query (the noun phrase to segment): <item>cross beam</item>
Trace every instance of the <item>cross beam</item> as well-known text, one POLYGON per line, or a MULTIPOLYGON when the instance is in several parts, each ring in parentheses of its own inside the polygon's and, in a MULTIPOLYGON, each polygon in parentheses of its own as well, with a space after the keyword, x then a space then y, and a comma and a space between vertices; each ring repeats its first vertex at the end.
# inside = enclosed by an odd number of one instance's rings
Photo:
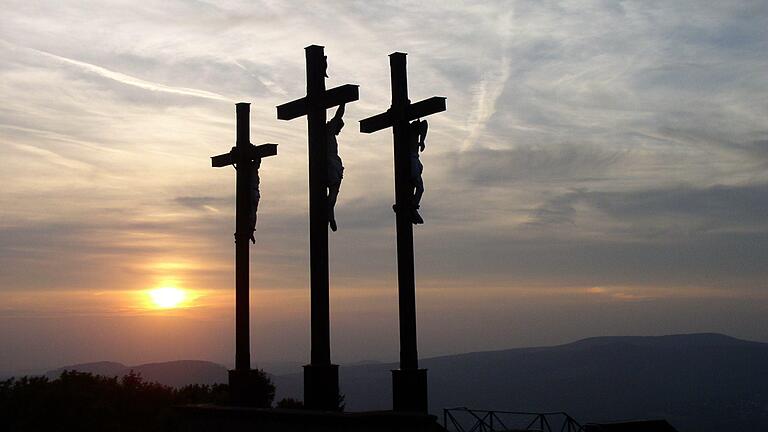
MULTIPOLYGON (((277 144, 266 143, 258 146, 248 143, 249 147, 246 147, 245 160, 250 161, 276 155, 277 153, 277 144)), ((237 147, 233 147, 231 152, 211 157, 212 167, 224 167, 230 165, 236 165, 243 157, 239 155, 240 151, 237 147)))
POLYGON ((397 258, 400 334, 400 370, 393 370, 393 407, 395 411, 403 411, 428 412, 426 369, 418 369, 416 318, 413 235, 413 226, 411 215, 413 187, 410 181, 411 175, 411 151, 409 139, 409 121, 444 111, 446 107, 446 97, 434 97, 412 104, 408 98, 406 59, 406 53, 394 52, 390 57, 392 102, 390 108, 385 112, 360 121, 360 132, 370 133, 390 127, 393 129, 395 177, 395 199, 397 242, 397 258))
POLYGON ((250 404, 258 401, 258 373, 250 368, 249 293, 249 249, 251 204, 252 172, 255 164, 260 163, 261 158, 277 155, 277 144, 267 144, 256 146, 250 143, 249 133, 250 125, 249 119, 250 103, 237 103, 236 107, 237 123, 236 145, 230 152, 211 157, 212 167, 222 167, 236 164, 236 220, 235 247, 236 251, 235 266, 235 351, 235 369, 229 372, 229 383, 233 401, 240 404, 250 404))
POLYGON ((327 60, 322 46, 313 45, 305 48, 307 89, 306 96, 277 107, 277 119, 289 120, 306 115, 308 127, 309 181, 310 268, 311 320, 311 362, 304 367, 304 401, 306 406, 311 409, 336 410, 339 404, 338 365, 331 364, 330 351, 329 291, 328 236, 328 185, 327 174, 328 166, 327 151, 328 137, 326 123, 326 110, 334 106, 356 101, 359 97, 358 86, 349 84, 326 90, 325 83, 327 60))
MULTIPOLYGON (((316 104, 328 109, 349 102, 355 101, 359 99, 359 86, 350 84, 346 84, 326 91, 325 93, 320 95, 316 104)), ((311 104, 306 97, 278 106, 277 109, 277 118, 281 120, 291 120, 308 114, 311 104)))
MULTIPOLYGON (((433 114, 441 112, 446 110, 446 98, 435 96, 413 104, 408 104, 405 109, 405 120, 410 121, 433 114)), ((365 133, 372 133, 393 126, 396 120, 391 109, 387 111, 360 121, 360 132, 365 133)))

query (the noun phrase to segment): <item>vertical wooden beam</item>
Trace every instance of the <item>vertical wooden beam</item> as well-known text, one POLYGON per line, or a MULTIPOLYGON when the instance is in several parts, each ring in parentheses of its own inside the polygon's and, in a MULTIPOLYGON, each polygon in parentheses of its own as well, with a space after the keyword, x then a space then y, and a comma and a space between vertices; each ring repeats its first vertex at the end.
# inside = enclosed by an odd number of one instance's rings
POLYGON ((261 375, 260 371, 250 369, 249 287, 249 242, 251 234, 250 220, 252 211, 252 178, 255 166, 262 158, 277 155, 277 144, 264 144, 256 147, 250 143, 250 123, 249 119, 250 103, 237 103, 236 108, 236 145, 227 153, 211 157, 212 167, 236 166, 235 265, 235 368, 228 371, 230 402, 237 405, 266 407, 267 403, 260 390, 261 375))
POLYGON ((391 114, 393 122, 396 226, 397 250, 400 350, 400 369, 392 371, 393 401, 393 410, 404 412, 428 412, 427 382, 427 371, 418 367, 415 291, 415 283, 412 211, 412 192, 410 178, 411 164, 408 111, 410 104, 407 85, 406 54, 397 52, 390 55, 392 98, 391 114))
POLYGON ((311 353, 310 364, 304 367, 304 400, 306 408, 324 410, 337 410, 339 399, 338 366, 331 364, 330 347, 328 217, 327 182, 327 147, 328 141, 326 121, 326 108, 323 102, 326 93, 325 78, 327 63, 322 46, 313 45, 305 48, 307 81, 309 166, 310 264, 311 330, 311 353))
POLYGON ((400 368, 392 371, 393 407, 395 411, 427 413, 428 409, 427 378, 427 369, 418 369, 413 232, 413 225, 411 217, 413 210, 413 186, 411 182, 411 134, 409 121, 445 110, 445 98, 434 97, 412 104, 408 97, 406 59, 406 54, 397 52, 390 55, 390 64, 392 99, 390 110, 360 121, 360 132, 371 133, 391 126, 393 130, 394 152, 396 226, 397 240, 397 253, 400 349, 400 368))
POLYGON ((327 174, 327 150, 326 109, 317 102, 325 93, 325 68, 326 63, 323 46, 312 45, 305 48, 307 71, 307 98, 309 102, 309 111, 307 116, 309 148, 309 207, 310 229, 310 270, 311 310, 311 365, 330 365, 329 284, 328 241, 327 174))
POLYGON ((310 247, 311 345, 311 363, 304 366, 304 402, 306 407, 311 409, 334 410, 339 407, 338 365, 331 364, 330 345, 328 219, 329 210, 327 197, 328 141, 326 118, 326 109, 342 104, 359 100, 358 86, 349 84, 326 90, 325 83, 327 61, 322 46, 312 45, 305 48, 306 64, 307 93, 305 97, 277 106, 277 119, 288 120, 307 114, 308 127, 310 247))
POLYGON ((249 248, 250 226, 249 220, 250 210, 251 167, 250 152, 249 125, 250 103, 237 103, 236 108, 237 119, 236 152, 237 156, 236 191, 236 231, 235 235, 236 249, 236 301, 235 312, 236 342, 235 369, 239 371, 250 370, 249 292, 249 248))
POLYGON ((411 219, 410 165, 409 128, 406 112, 409 104, 407 83, 406 54, 397 52, 390 55, 391 80, 394 147, 396 220, 398 279, 400 338, 400 369, 418 369, 415 296, 415 283, 413 237, 413 225, 411 219))

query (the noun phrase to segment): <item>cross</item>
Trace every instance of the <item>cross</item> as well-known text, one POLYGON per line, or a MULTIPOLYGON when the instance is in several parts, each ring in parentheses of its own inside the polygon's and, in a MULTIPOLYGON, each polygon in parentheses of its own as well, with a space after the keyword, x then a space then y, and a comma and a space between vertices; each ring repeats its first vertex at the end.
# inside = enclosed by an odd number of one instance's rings
POLYGON ((427 412, 428 403, 427 394, 427 370, 418 368, 415 292, 412 206, 413 187, 410 182, 411 166, 411 152, 409 139, 410 121, 446 110, 445 97, 434 97, 412 104, 408 98, 406 59, 406 53, 396 52, 390 55, 391 85, 392 99, 391 106, 386 112, 360 121, 360 132, 369 133, 392 127, 394 144, 395 198, 398 282, 400 334, 400 370, 393 370, 393 407, 395 411, 427 412))
POLYGON ((249 240, 252 235, 252 222, 255 222, 255 209, 251 208, 253 171, 258 169, 262 158, 277 155, 277 144, 266 144, 255 146, 250 143, 249 134, 250 125, 249 119, 250 103, 237 103, 236 108, 236 144, 229 153, 213 156, 211 160, 213 167, 224 167, 230 165, 236 166, 236 218, 235 247, 236 251, 235 264, 236 285, 235 289, 236 297, 235 313, 236 341, 235 369, 229 372, 229 383, 233 402, 247 405, 253 403, 254 392, 248 390, 253 387, 253 382, 258 380, 258 375, 250 367, 249 304, 249 240))
POLYGON ((327 60, 322 46, 312 45, 305 48, 307 93, 305 97, 277 106, 277 119, 289 120, 306 115, 308 127, 309 181, 310 268, 311 316, 311 360, 309 365, 304 366, 304 400, 306 407, 311 409, 336 410, 339 404, 338 365, 331 364, 330 355, 329 290, 328 242, 328 224, 329 218, 327 194, 328 180, 326 109, 358 100, 358 86, 349 84, 326 90, 325 83, 327 60))

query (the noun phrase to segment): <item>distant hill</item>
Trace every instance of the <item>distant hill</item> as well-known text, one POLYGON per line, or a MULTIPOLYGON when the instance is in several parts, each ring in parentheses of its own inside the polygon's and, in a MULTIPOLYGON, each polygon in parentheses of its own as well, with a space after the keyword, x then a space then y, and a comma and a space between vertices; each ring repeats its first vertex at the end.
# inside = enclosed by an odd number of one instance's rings
POLYGON ((226 383, 228 379, 227 369, 223 366, 212 362, 192 360, 175 361, 143 364, 134 366, 127 366, 123 364, 114 362, 99 362, 71 365, 46 372, 45 375, 51 378, 57 377, 65 370, 73 370, 107 376, 122 376, 127 374, 132 370, 142 376, 145 381, 156 382, 175 387, 179 387, 190 384, 203 384, 226 383))
MULTIPOLYGON (((591 338, 564 345, 461 354, 421 360, 419 365, 429 369, 430 409, 437 414, 445 407, 466 406, 472 408, 542 412, 549 411, 565 411, 581 422, 596 422, 651 418, 665 418, 682 432, 759 431, 768 431, 768 344, 741 340, 718 334, 691 334, 654 337, 603 337, 591 338)), ((397 368, 397 363, 341 367, 341 385, 349 411, 391 408, 390 369, 397 368)), ((302 396, 302 374, 276 376, 277 398, 302 396)))
POLYGON ((95 375, 112 376, 121 376, 129 372, 130 368, 123 364, 115 362, 103 361, 101 362, 85 363, 66 366, 46 372, 45 376, 53 379, 58 377, 66 370, 74 370, 80 372, 84 372, 91 373, 95 375))
MULTIPOLYGON (((471 408, 528 411, 565 411, 581 422, 605 422, 634 419, 665 418, 682 432, 768 431, 768 344, 741 340, 718 334, 691 334, 653 337, 604 337, 590 338, 563 345, 460 354, 420 360, 420 365, 429 369, 430 408, 438 415, 444 407, 466 406, 471 408)), ((53 377, 68 369, 110 376, 121 376, 133 370, 148 380, 174 386, 196 383, 209 384, 228 381, 226 367, 211 362, 186 360, 130 366, 112 362, 103 362, 73 365, 51 371, 45 375, 53 377)), ((348 411, 389 409, 391 405, 390 369, 397 368, 397 363, 361 363, 341 367, 341 385, 348 411)), ((286 397, 302 398, 302 376, 300 372, 272 377, 277 387, 276 400, 286 397)), ((285 370, 297 370, 295 365, 285 364, 285 370)))

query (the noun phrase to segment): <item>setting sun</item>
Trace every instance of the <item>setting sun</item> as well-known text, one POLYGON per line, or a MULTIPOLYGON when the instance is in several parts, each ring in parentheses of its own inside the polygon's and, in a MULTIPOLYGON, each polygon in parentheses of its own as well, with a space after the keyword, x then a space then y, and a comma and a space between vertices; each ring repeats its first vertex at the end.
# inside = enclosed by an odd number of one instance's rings
POLYGON ((165 309, 179 307, 186 298, 186 294, 184 290, 172 287, 164 287, 151 290, 148 292, 149 296, 156 307, 165 309))

